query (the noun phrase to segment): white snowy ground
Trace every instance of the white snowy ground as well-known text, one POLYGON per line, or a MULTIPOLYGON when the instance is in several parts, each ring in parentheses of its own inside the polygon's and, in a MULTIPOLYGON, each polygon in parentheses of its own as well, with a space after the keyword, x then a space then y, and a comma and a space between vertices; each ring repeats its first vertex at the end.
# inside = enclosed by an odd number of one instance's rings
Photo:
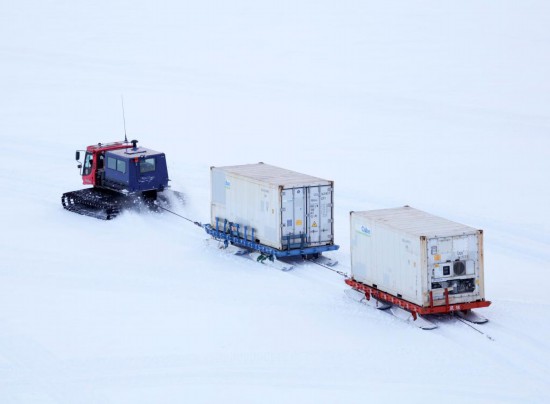
POLYGON ((549 323, 550 243, 550 111, 550 3, 544 0, 444 1, 164 1, 125 1, 1 1, 0 15, 0 403, 349 402, 549 402, 550 327, 549 323), (494 338, 493 342, 463 324, 450 322, 429 333, 345 298, 342 278, 317 266, 303 266, 287 274, 206 249, 201 230, 170 214, 126 214, 108 223, 68 213, 61 208, 60 194, 81 187, 74 157, 74 149, 123 138, 119 94, 124 93, 129 137, 167 153, 174 188, 186 192, 189 204, 180 213, 207 222, 209 211, 209 166, 261 161, 336 180, 337 257, 345 271, 349 266, 348 211, 409 205, 485 230, 486 295, 494 303, 482 313, 492 320, 479 328, 494 338))

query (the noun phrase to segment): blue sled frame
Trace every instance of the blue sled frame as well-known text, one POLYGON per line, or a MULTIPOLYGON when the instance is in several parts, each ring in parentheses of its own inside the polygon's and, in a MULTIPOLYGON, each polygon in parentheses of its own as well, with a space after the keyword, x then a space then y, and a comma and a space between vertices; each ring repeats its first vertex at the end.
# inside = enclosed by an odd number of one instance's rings
POLYGON ((230 243, 237 246, 250 249, 255 250, 267 256, 272 256, 276 258, 298 256, 308 256, 322 253, 322 252, 338 250, 339 245, 328 245, 309 247, 305 247, 305 242, 304 235, 296 236, 288 236, 287 241, 288 249, 280 250, 256 242, 254 237, 255 231, 254 229, 224 220, 223 223, 223 228, 220 229, 220 219, 216 217, 216 229, 209 224, 203 225, 205 231, 215 239, 223 241, 227 245, 230 243), (240 230, 241 226, 244 231, 241 237, 240 230), (296 238, 300 241, 294 242, 296 238), (250 240, 249 237, 249 229, 250 231, 250 240))

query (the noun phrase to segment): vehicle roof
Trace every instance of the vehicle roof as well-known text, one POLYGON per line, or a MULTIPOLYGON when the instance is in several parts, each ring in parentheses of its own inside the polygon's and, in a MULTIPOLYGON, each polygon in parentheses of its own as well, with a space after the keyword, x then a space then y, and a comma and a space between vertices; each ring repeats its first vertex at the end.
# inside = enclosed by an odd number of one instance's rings
POLYGON ((128 148, 108 151, 107 150, 106 155, 113 155, 117 157, 120 157, 128 159, 138 157, 149 157, 158 155, 162 155, 165 153, 160 152, 150 149, 142 147, 132 148, 130 144, 128 148))

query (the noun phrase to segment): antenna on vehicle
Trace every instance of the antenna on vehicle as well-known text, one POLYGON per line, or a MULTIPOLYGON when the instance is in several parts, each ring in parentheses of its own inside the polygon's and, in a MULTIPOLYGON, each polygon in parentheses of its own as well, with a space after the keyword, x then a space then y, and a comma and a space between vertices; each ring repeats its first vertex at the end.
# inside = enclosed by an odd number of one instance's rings
POLYGON ((123 115, 124 131, 125 138, 124 141, 126 143, 128 143, 127 139, 126 128, 125 121, 124 104, 123 100, 123 96, 121 93, 122 110, 123 115))

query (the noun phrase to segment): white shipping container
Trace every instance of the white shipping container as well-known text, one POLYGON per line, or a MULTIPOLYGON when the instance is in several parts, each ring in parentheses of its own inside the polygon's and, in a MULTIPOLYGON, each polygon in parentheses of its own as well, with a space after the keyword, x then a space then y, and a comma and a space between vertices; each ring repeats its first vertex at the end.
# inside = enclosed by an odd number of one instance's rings
POLYGON ((401 208, 377 210, 361 212, 351 212, 351 271, 353 279, 410 302, 423 307, 430 306, 430 292, 432 292, 434 306, 445 305, 445 290, 448 290, 449 304, 472 302, 485 299, 484 290, 483 259, 483 231, 444 219, 407 206, 401 208))
POLYGON ((329 245, 333 245, 333 182, 262 163, 225 167, 211 167, 211 226, 215 229, 217 217, 223 227, 223 220, 240 224, 241 232, 246 225, 250 231, 254 229, 256 242, 281 250, 329 245))

